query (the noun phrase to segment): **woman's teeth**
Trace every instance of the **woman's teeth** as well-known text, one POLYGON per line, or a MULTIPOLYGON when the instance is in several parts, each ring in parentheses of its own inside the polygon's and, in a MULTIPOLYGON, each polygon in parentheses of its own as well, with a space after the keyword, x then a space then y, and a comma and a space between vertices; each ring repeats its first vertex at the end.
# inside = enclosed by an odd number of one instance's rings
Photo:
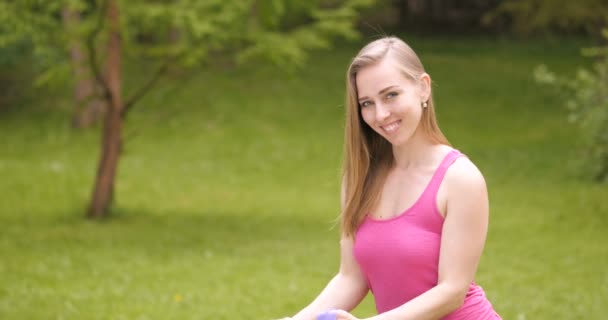
POLYGON ((384 126, 381 126, 382 129, 388 133, 394 132, 395 131, 399 128, 401 121, 402 120, 399 120, 384 126))

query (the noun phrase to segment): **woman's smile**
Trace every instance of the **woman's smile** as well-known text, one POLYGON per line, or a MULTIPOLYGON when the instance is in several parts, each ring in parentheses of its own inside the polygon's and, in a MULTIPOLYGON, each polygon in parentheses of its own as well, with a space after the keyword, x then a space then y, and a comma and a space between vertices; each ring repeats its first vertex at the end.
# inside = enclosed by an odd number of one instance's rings
POLYGON ((380 126, 385 133, 390 134, 394 133, 395 132, 399 129, 401 124, 401 120, 396 120, 398 121, 394 121, 385 125, 382 125, 380 126))

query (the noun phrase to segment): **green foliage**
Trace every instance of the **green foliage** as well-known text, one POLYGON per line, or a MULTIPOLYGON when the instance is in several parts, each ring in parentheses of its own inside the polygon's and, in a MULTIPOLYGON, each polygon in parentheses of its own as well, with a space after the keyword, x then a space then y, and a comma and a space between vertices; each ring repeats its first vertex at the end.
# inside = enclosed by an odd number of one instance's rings
POLYGON ((287 70, 291 70, 302 65, 306 59, 305 51, 313 49, 322 49, 330 47, 332 39, 338 37, 354 40, 358 35, 352 26, 357 17, 357 10, 371 4, 371 1, 346 1, 340 7, 325 8, 313 7, 306 11, 308 23, 303 26, 297 26, 280 32, 256 29, 248 35, 246 42, 250 44, 238 54, 237 59, 241 63, 255 57, 267 59, 287 70))
POLYGON ((174 2, 131 1, 125 6, 128 42, 142 49, 138 54, 167 55, 179 56, 181 61, 189 65, 212 60, 218 56, 231 57, 242 63, 256 59, 266 60, 288 70, 301 66, 308 50, 329 47, 332 39, 339 37, 354 39, 357 35, 354 26, 358 10, 373 3, 368 0, 354 0, 340 1, 336 6, 324 7, 321 2, 273 0, 253 1, 203 1, 187 0, 174 2), (169 45, 166 39, 172 29, 177 35, 169 45), (140 36, 153 35, 155 40, 142 42, 140 36), (300 21, 294 25, 292 19, 300 21))
POLYGON ((31 48, 30 44, 24 40, 20 42, 11 44, 0 48, 0 88, 2 88, 2 94, 0 94, 0 112, 7 108, 12 107, 21 100, 25 100, 28 92, 27 88, 20 84, 31 82, 34 77, 32 74, 36 68, 32 61, 30 54, 31 48))
POLYGON ((485 15, 483 19, 485 23, 491 23, 506 17, 508 18, 517 32, 523 33, 553 31, 575 31, 582 30, 591 33, 608 24, 608 2, 604 0, 579 0, 575 1, 569 0, 505 0, 499 5, 497 9, 490 13, 485 15))
POLYGON ((258 11, 259 19, 262 25, 266 28, 274 28, 278 27, 281 19, 285 13, 286 5, 283 0, 262 0, 257 3, 258 7, 258 11))
MULTIPOLYGON (((266 60, 288 70, 302 66, 308 50, 329 47, 332 40, 338 37, 353 39, 358 35, 354 28, 358 10, 372 4, 373 0, 313 1, 262 0, 181 0, 177 1, 159 0, 130 0, 120 2, 122 33, 125 53, 127 57, 170 59, 188 66, 213 62, 216 58, 229 59, 244 63, 254 60, 266 60)), ((38 55, 46 62, 50 70, 40 78, 42 82, 52 82, 69 70, 67 50, 73 41, 84 41, 93 35, 97 26, 101 26, 101 32, 96 40, 97 50, 103 52, 104 1, 80 0, 46 1, 26 0, 0 2, 0 23, 3 27, 0 36, 0 48, 25 39, 30 39, 38 55), (62 11, 66 6, 81 13, 80 24, 66 28, 62 23, 62 11)))
POLYGON ((31 53, 41 67, 35 80, 35 85, 60 85, 69 79, 70 75, 69 46, 75 39, 81 40, 91 33, 93 26, 93 14, 96 8, 95 1, 77 0, 49 1, 32 0, 25 0, 21 1, 8 1, 0 2, 0 44, 0 48, 7 48, 19 43, 28 43, 31 53), (66 27, 62 19, 62 11, 65 7, 82 12, 84 18, 80 24, 66 27))
POLYGON ((24 38, 28 39, 33 42, 35 47, 45 47, 57 42, 61 34, 60 15, 61 6, 59 2, 51 1, 45 1, 25 0, 23 1, 6 1, 0 2, 0 23, 3 27, 0 36, 0 47, 5 47, 11 44, 20 42, 24 38))
MULTIPOLYGON (((580 126, 585 148, 585 166, 597 181, 603 181, 608 179, 608 60, 608 46, 584 49, 583 53, 596 59, 591 69, 580 69, 574 77, 558 76, 543 65, 539 66, 535 71, 535 77, 538 82, 552 86, 556 89, 559 96, 564 100, 569 112, 569 121, 580 126)), ((608 40, 608 29, 604 29, 603 34, 608 40)))

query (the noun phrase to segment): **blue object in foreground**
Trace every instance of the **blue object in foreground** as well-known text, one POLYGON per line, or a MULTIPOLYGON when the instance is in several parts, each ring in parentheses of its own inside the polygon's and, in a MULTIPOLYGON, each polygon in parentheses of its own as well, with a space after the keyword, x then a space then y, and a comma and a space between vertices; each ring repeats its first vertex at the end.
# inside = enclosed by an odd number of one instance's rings
POLYGON ((335 310, 331 310, 319 314, 316 318, 316 320, 335 320, 337 319, 337 315, 335 310))

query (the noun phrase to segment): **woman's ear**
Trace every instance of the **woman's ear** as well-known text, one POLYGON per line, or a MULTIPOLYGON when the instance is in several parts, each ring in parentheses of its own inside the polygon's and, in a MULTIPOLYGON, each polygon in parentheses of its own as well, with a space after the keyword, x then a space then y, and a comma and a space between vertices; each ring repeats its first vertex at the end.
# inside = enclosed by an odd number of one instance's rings
POLYGON ((419 77, 419 81, 421 100, 423 101, 427 101, 430 99, 431 93, 431 79, 429 74, 425 73, 424 73, 419 77))

